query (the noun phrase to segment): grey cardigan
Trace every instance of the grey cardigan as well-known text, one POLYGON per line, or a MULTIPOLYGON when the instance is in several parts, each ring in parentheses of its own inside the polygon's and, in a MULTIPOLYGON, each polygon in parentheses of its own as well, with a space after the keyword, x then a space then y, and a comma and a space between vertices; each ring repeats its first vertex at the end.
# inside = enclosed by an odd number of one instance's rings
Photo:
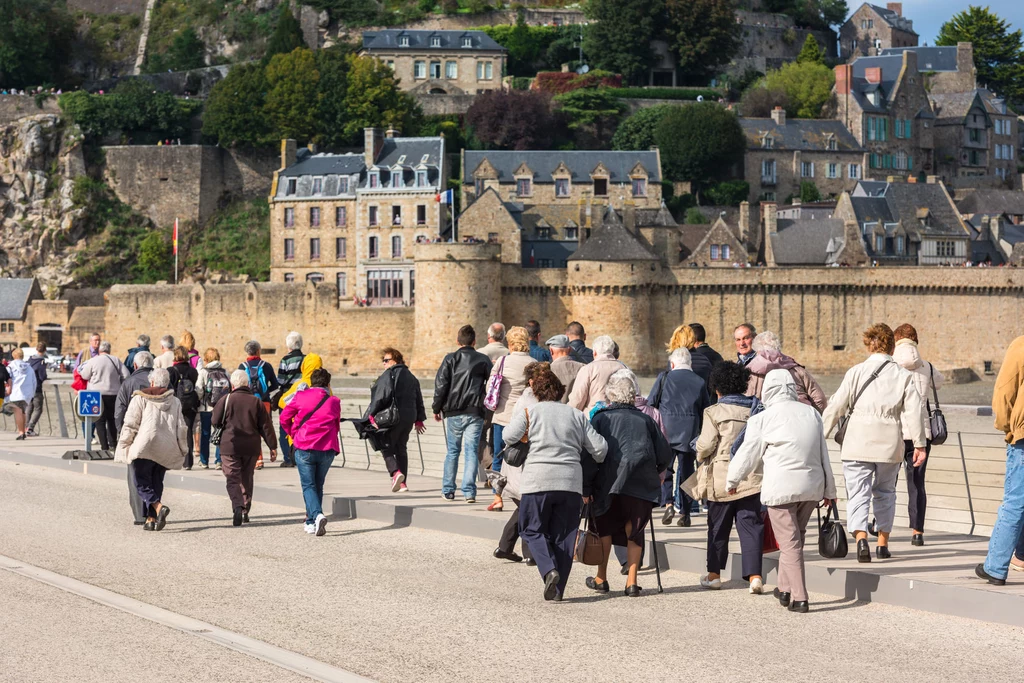
POLYGON ((536 404, 525 411, 516 412, 508 426, 504 427, 503 438, 506 445, 521 439, 527 427, 527 413, 529 417, 529 435, 530 449, 523 469, 520 484, 520 494, 538 493, 550 491, 568 491, 582 495, 583 487, 582 453, 585 449, 598 464, 604 461, 608 447, 604 438, 594 430, 584 414, 569 405, 549 401, 536 404))

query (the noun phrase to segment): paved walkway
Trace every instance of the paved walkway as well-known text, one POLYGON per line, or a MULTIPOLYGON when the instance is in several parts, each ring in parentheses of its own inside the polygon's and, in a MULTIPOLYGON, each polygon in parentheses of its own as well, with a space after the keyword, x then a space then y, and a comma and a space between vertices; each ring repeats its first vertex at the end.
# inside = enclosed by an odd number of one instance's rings
MULTIPOLYGON (((1010 583, 1003 587, 992 586, 974 578, 974 566, 984 558, 988 537, 929 532, 923 549, 909 546, 909 534, 897 528, 890 545, 894 558, 860 565, 851 555, 842 560, 825 560, 816 553, 816 525, 813 516, 807 537, 807 589, 814 592, 1020 626, 1024 626, 1024 574, 1010 573, 1010 583)), ((475 506, 462 503, 442 500, 439 479, 413 476, 409 482, 411 494, 391 494, 387 474, 352 467, 334 467, 325 485, 325 508, 336 517, 369 519, 399 527, 416 527, 496 540, 509 514, 486 512, 489 494, 483 489, 475 506)), ((124 466, 107 461, 67 461, 59 458, 68 449, 81 447, 67 440, 39 438, 17 443, 5 434, 0 443, 0 459, 124 479, 124 466)), ((655 530, 662 567, 697 573, 704 572, 706 541, 705 516, 697 515, 691 528, 665 527, 656 520, 655 530)), ((302 509, 301 491, 296 469, 284 469, 268 462, 268 467, 257 473, 255 501, 302 509)), ((225 495, 225 519, 230 514, 222 475, 218 470, 192 470, 168 473, 166 483, 169 488, 225 495)), ((740 581, 739 546, 734 534, 732 557, 723 578, 740 581)), ((774 584, 777 553, 765 557, 766 584, 774 584)), ((301 513, 296 512, 296 524, 301 523, 301 513)))

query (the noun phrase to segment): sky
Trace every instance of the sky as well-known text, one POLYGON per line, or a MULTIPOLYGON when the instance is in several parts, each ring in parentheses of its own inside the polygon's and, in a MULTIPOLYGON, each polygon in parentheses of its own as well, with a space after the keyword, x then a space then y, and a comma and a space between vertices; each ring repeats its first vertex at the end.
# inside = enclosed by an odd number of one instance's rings
MULTIPOLYGON (((942 24, 958 12, 964 10, 971 4, 988 7, 995 13, 1012 25, 1011 30, 1024 29, 1024 1, 1020 0, 976 0, 972 3, 968 0, 902 0, 904 16, 913 21, 915 31, 919 34, 920 44, 933 45, 942 24)), ((862 2, 858 0, 846 0, 850 10, 854 11, 861 6, 862 2)), ((872 3, 885 8, 888 0, 872 0, 872 3)))

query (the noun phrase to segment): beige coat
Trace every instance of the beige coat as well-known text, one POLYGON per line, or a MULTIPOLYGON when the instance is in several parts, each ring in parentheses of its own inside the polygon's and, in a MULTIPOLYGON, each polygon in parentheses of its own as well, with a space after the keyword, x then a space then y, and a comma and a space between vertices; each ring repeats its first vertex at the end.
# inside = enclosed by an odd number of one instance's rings
POLYGON ((172 390, 168 389, 158 396, 142 390, 134 393, 127 410, 115 453, 115 462, 130 463, 137 459, 151 460, 168 469, 181 469, 188 449, 186 422, 182 416, 181 405, 172 390))
POLYGON ((887 363, 878 376, 857 400, 849 421, 841 454, 842 461, 878 462, 896 464, 904 460, 903 425, 907 426, 909 436, 915 447, 925 448, 926 440, 921 397, 915 385, 912 375, 893 361, 892 357, 884 354, 872 354, 866 361, 851 368, 846 374, 838 390, 829 400, 829 405, 822 417, 826 436, 830 435, 840 418, 848 414, 856 396, 879 365, 887 363))
POLYGON ((604 356, 597 356, 594 361, 588 364, 580 370, 576 377, 574 386, 569 399, 568 404, 587 414, 599 401, 606 401, 605 389, 608 381, 612 374, 621 369, 626 368, 625 364, 608 355, 604 356))
POLYGON ((725 502, 744 498, 760 491, 762 479, 762 469, 760 465, 740 482, 736 494, 729 495, 726 481, 731 457, 731 448, 736 439, 745 426, 749 417, 750 409, 742 406, 718 403, 705 409, 702 428, 697 443, 697 487, 695 491, 704 495, 692 496, 698 499, 704 497, 713 502, 725 502))
POLYGON ((477 350, 479 352, 487 356, 491 360, 492 364, 500 358, 509 354, 509 351, 503 343, 499 342, 491 342, 477 350))
POLYGON ((174 363, 174 355, 172 350, 166 350, 154 358, 153 369, 169 369, 174 363))
MULTIPOLYGON (((928 416, 928 403, 934 400, 933 386, 936 391, 942 386, 944 380, 943 375, 939 372, 928 362, 923 360, 920 355, 917 343, 910 339, 902 339, 897 341, 893 355, 893 359, 912 374, 915 386, 922 397, 922 418, 925 424, 926 436, 930 441, 932 437, 928 416)), ((903 431, 905 441, 911 439, 906 424, 903 431)))
POLYGON ((524 373, 526 366, 536 361, 526 352, 512 352, 493 363, 491 377, 501 368, 503 377, 501 384, 499 402, 492 419, 493 424, 507 426, 513 417, 515 405, 527 385, 524 373))

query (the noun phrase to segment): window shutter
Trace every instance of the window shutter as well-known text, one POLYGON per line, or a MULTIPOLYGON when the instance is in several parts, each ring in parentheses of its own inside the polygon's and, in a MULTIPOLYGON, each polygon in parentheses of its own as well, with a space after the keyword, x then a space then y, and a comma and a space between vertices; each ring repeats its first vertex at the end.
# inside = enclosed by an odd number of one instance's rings
POLYGON ((907 170, 913 170, 913 160, 912 156, 908 156, 907 161, 907 170))

